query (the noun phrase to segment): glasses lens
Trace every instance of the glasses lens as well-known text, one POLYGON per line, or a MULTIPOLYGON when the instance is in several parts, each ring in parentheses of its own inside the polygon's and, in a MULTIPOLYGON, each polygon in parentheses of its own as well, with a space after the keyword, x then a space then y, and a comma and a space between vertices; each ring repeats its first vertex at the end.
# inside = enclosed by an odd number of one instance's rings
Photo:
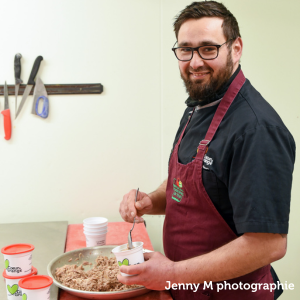
POLYGON ((190 48, 184 47, 180 48, 178 48, 175 50, 177 58, 180 60, 187 61, 191 59, 192 57, 192 51, 194 51, 190 48))
POLYGON ((213 59, 217 57, 218 53, 218 48, 215 46, 202 46, 204 47, 200 47, 199 50, 200 56, 204 59, 213 59))

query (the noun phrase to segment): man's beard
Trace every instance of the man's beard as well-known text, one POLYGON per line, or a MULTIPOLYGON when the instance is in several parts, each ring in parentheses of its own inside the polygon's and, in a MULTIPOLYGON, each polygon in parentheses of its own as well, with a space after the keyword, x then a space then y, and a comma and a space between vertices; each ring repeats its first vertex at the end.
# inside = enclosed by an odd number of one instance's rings
MULTIPOLYGON (((187 92, 192 99, 200 102, 198 103, 209 103, 211 99, 215 98, 218 90, 230 79, 233 69, 233 64, 231 56, 230 52, 227 57, 227 61, 225 67, 219 71, 218 75, 212 78, 213 70, 205 68, 205 71, 211 71, 210 76, 212 77, 208 83, 202 83, 202 80, 192 81, 189 76, 185 79, 181 73, 181 78, 183 79, 187 92)), ((194 72, 199 72, 204 71, 201 67, 194 72)))

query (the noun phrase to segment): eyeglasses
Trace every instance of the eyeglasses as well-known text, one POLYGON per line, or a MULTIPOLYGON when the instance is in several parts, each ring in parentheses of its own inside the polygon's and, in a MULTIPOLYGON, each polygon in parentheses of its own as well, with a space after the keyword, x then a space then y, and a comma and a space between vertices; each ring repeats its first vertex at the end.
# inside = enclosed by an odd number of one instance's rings
POLYGON ((195 51, 197 51, 201 58, 205 60, 212 60, 218 57, 220 47, 232 40, 232 39, 229 40, 220 45, 208 45, 196 47, 178 47, 174 48, 174 47, 177 42, 177 40, 175 43, 172 49, 177 59, 181 61, 190 61, 193 57, 194 50, 195 51))

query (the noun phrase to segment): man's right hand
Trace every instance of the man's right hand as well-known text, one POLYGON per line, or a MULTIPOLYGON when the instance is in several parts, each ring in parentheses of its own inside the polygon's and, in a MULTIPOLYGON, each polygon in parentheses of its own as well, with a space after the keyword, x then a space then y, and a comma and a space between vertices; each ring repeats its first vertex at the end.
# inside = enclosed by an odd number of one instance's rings
POLYGON ((137 216, 135 221, 138 223, 144 222, 143 218, 141 216, 151 211, 153 207, 153 204, 151 198, 145 193, 139 191, 137 197, 137 201, 135 204, 135 200, 136 190, 131 190, 131 191, 123 196, 123 199, 120 205, 119 210, 121 217, 127 222, 133 222, 135 216, 137 216))

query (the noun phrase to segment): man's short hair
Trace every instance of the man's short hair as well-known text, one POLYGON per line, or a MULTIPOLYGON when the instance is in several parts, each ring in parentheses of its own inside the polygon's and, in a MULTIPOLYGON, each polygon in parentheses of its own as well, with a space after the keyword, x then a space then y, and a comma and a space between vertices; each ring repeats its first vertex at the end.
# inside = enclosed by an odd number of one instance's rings
POLYGON ((222 26, 224 35, 227 41, 232 40, 228 43, 228 47, 230 47, 235 39, 241 36, 239 30, 238 22, 231 12, 221 3, 214 1, 202 1, 198 2, 194 2, 181 11, 175 18, 174 27, 175 35, 178 40, 178 33, 181 26, 184 22, 190 19, 199 19, 203 17, 218 17, 224 19, 222 26))

